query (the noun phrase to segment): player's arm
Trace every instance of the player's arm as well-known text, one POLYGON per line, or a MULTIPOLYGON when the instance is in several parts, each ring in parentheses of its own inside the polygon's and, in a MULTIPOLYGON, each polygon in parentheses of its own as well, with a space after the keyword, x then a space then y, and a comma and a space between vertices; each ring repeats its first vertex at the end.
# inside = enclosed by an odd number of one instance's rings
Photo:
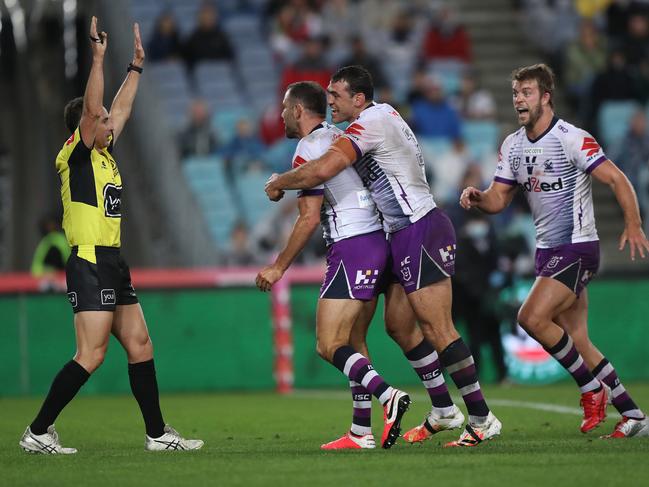
POLYGON ((79 124, 79 128, 82 141, 85 146, 89 148, 93 147, 97 125, 103 110, 103 101, 104 83, 103 62, 104 56, 107 45, 107 34, 102 31, 99 35, 97 31, 97 19, 94 15, 91 20, 90 33, 89 31, 92 54, 92 64, 84 95, 82 115, 79 124))
POLYGON ((610 160, 606 160, 595 168, 591 173, 594 178, 610 187, 614 194, 623 212, 625 224, 625 227, 619 241, 619 250, 623 250, 628 240, 629 243, 631 259, 635 261, 636 249, 642 258, 645 258, 645 251, 649 253, 649 243, 642 229, 642 223, 637 198, 633 187, 623 172, 610 160))
POLYGON ((268 291, 274 283, 280 279, 296 257, 303 249, 320 222, 320 211, 323 200, 322 194, 303 196, 298 199, 298 206, 299 214, 284 249, 282 250, 274 263, 260 271, 256 279, 256 284, 259 289, 263 291, 268 291))
POLYGON ((312 188, 327 181, 352 164, 356 159, 356 153, 350 141, 344 137, 339 139, 320 157, 310 161, 280 175, 273 175, 266 184, 265 190, 269 198, 273 201, 281 199, 283 189, 305 189, 312 188))
MULTIPOLYGON (((115 97, 111 106, 110 113, 113 123, 113 143, 114 145, 131 113, 133 103, 138 87, 140 75, 138 71, 132 69, 127 72, 126 77, 115 97)), ((134 51, 132 65, 137 68, 142 68, 145 57, 145 53, 142 45, 138 22, 133 25, 134 41, 134 51)))
POLYGON ((509 205, 514 197, 517 186, 514 184, 508 184, 496 181, 493 181, 487 190, 481 191, 473 187, 468 187, 463 190, 460 199, 460 204, 464 209, 468 210, 472 208, 476 208, 486 213, 491 214, 499 213, 509 205))

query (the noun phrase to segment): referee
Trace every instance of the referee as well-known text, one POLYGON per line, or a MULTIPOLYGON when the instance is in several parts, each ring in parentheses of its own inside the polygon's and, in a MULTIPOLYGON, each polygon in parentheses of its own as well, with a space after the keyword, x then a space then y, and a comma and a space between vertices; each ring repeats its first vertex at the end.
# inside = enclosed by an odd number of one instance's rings
POLYGON ((153 358, 153 349, 141 307, 131 281, 129 268, 120 254, 121 197, 122 181, 112 151, 130 115, 145 57, 138 24, 134 24, 134 54, 132 63, 128 65, 126 78, 116 95, 109 111, 103 107, 104 82, 103 63, 108 37, 105 32, 98 33, 96 16, 91 18, 90 37, 93 61, 84 96, 74 99, 67 104, 64 111, 65 123, 72 134, 58 154, 56 166, 61 182, 61 196, 64 210, 63 227, 72 252, 66 266, 68 298, 73 309, 77 351, 73 359, 64 365, 54 379, 48 394, 37 416, 27 428, 19 443, 26 452, 50 454, 74 454, 76 449, 62 447, 53 424, 59 414, 103 361, 112 332, 127 352, 130 386, 143 415, 146 429, 145 450, 190 450, 202 448, 203 441, 185 439, 163 421, 153 358))

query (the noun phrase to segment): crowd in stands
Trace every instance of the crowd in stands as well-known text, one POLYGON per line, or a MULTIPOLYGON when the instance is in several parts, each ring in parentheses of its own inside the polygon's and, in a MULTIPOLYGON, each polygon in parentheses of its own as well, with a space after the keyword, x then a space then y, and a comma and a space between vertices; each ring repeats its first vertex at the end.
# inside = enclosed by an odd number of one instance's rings
POLYGON ((649 93, 649 2, 641 0, 521 0, 520 4, 526 19, 526 30, 538 48, 553 60, 579 124, 595 135, 605 148, 608 156, 620 166, 635 187, 645 221, 649 216, 649 161, 647 124, 649 93))
MULTIPOLYGON (((480 74, 474 69, 471 38, 452 2, 389 0, 265 0, 195 2, 193 25, 187 25, 187 8, 174 1, 160 12, 148 36, 149 59, 161 64, 175 63, 183 66, 190 94, 184 105, 187 115, 175 123, 183 166, 201 164, 210 159, 230 188, 236 218, 229 221, 229 228, 212 231, 229 264, 264 263, 281 242, 277 224, 269 230, 266 222, 287 217, 294 204, 272 205, 258 195, 268 174, 288 169, 295 141, 286 141, 281 116, 281 98, 287 85, 298 80, 315 80, 325 87, 336 68, 352 64, 363 64, 373 75, 377 101, 391 103, 413 127, 424 153, 428 178, 437 203, 448 210, 460 230, 466 222, 464 213, 455 209, 460 189, 470 182, 483 188, 491 178, 502 134, 497 123, 497 108, 493 95, 480 86, 480 74), (200 77, 210 63, 235 81, 219 85, 217 94, 233 86, 234 92, 215 100, 200 77), (241 253, 243 234, 249 240, 241 253), (243 187, 242 177, 253 186, 243 187)), ((644 106, 649 95, 649 2, 630 1, 517 0, 512 2, 520 11, 523 29, 539 49, 539 59, 551 62, 571 106, 567 110, 570 119, 590 130, 634 183, 646 214, 647 208, 649 139, 644 106), (611 138, 601 119, 612 102, 632 102, 633 113, 625 112, 624 131, 611 138)), ((534 232, 524 202, 516 203, 498 219, 507 236, 529 243, 524 271, 530 271, 534 232)), ((307 259, 324 255, 315 238, 312 252, 307 252, 307 259)), ((178 118, 178 104, 171 107, 178 118)), ((212 225, 224 226, 221 218, 212 225)))

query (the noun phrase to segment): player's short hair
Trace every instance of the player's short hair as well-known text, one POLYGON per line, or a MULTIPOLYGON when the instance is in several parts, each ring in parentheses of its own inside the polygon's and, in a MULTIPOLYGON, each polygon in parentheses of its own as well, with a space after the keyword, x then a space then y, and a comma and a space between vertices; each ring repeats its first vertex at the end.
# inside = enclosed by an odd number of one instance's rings
POLYGON ((327 96, 325 90, 318 83, 311 81, 301 81, 290 84, 287 88, 288 93, 289 91, 289 98, 303 105, 304 108, 317 115, 324 117, 326 116, 327 102, 327 96))
POLYGON ((78 97, 69 101, 66 105, 64 109, 64 121, 66 126, 72 134, 76 129, 79 125, 83 110, 83 97, 78 97))
POLYGON ((363 93, 367 101, 373 101, 374 90, 372 77, 368 70, 359 65, 354 65, 352 66, 346 66, 341 68, 332 76, 331 81, 333 82, 346 81, 349 86, 349 90, 352 95, 359 93, 363 93))
POLYGON ((550 106, 553 107, 553 103, 555 84, 555 76, 553 70, 547 65, 543 63, 540 63, 529 66, 518 68, 512 72, 512 81, 519 81, 517 82, 532 80, 536 80, 542 94, 546 92, 550 94, 550 106))

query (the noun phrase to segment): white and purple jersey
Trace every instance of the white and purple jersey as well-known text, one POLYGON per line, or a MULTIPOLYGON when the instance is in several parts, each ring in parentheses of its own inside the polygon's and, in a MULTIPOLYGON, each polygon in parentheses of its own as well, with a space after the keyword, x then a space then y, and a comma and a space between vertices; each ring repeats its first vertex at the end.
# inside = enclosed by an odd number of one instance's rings
MULTIPOLYGON (((364 186, 360 178, 354 169, 349 167, 324 183, 311 189, 303 190, 298 193, 298 197, 312 195, 324 195, 324 200, 321 212, 321 223, 325 240, 328 245, 343 239, 376 231, 382 229, 378 213, 369 192, 364 186)), ((292 165, 295 168, 310 160, 317 159, 325 153, 336 139, 342 135, 342 131, 334 126, 323 122, 308 135, 300 140, 294 154, 292 165)))
POLYGON ((521 187, 530 205, 536 229, 537 248, 552 248, 560 245, 598 240, 595 224, 590 173, 607 159, 598 143, 589 133, 555 117, 547 130, 535 140, 529 140, 523 127, 507 137, 501 146, 494 181, 521 187))
POLYGON ((393 233, 417 221, 436 207, 425 176, 424 160, 418 143, 411 129, 394 108, 387 104, 372 104, 361 112, 359 116, 345 131, 343 136, 350 140, 357 154, 354 166, 364 184, 370 191, 372 198, 383 218, 384 230, 388 233, 393 233))

